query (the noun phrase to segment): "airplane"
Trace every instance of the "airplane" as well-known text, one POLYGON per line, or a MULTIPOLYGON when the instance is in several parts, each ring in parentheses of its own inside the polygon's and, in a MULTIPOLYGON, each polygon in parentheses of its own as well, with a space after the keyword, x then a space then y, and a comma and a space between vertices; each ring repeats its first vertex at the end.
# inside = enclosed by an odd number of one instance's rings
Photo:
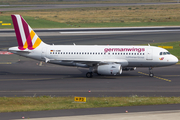
POLYGON ((85 73, 87 78, 92 78, 94 73, 96 73, 99 75, 121 75, 123 70, 131 71, 132 70, 136 70, 136 67, 149 67, 149 76, 152 77, 154 76, 153 69, 155 67, 169 66, 177 63, 178 61, 177 57, 171 54, 165 49, 158 47, 147 45, 149 46, 127 45, 71 45, 49 45, 43 42, 28 24, 21 15, 15 15, 11 15, 16 35, 18 46, 9 48, 9 51, 15 54, 26 57, 49 63, 67 66, 74 66, 86 68, 89 68, 89 72, 85 73))

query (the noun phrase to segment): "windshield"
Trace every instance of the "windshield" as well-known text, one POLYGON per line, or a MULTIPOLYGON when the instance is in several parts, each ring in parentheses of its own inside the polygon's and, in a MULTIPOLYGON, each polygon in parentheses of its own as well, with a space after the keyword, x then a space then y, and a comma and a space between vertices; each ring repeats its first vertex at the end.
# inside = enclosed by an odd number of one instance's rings
POLYGON ((160 55, 170 55, 170 53, 168 52, 160 52, 160 55))

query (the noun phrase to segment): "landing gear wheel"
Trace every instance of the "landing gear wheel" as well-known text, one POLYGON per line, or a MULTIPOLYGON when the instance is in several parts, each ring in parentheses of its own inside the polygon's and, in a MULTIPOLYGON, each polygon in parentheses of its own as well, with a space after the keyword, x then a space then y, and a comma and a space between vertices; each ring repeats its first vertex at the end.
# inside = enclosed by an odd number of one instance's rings
POLYGON ((153 77, 154 76, 152 67, 149 67, 149 77, 153 77))
POLYGON ((154 75, 155 74, 151 73, 150 72, 149 77, 153 77, 154 75))
POLYGON ((97 73, 98 76, 100 76, 102 75, 97 73))
POLYGON ((87 78, 92 78, 93 76, 92 72, 87 72, 86 75, 87 78))

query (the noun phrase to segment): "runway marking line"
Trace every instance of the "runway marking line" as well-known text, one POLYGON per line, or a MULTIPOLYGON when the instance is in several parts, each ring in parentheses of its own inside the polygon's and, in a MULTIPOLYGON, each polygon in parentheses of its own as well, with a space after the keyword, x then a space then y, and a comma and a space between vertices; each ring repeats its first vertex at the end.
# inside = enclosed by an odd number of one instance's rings
POLYGON ((13 64, 10 62, 0 62, 0 64, 13 64))
MULTIPOLYGON (((156 76, 153 77, 155 78, 169 82, 171 82, 171 80, 164 78, 156 76)), ((140 74, 142 74, 148 76, 150 75, 142 72, 138 72, 140 74)))
POLYGON ((39 78, 35 79, 37 78, 29 79, 25 79, 21 78, 23 79, 0 79, 0 81, 5 81, 18 80, 43 80, 54 79, 52 78, 39 78))

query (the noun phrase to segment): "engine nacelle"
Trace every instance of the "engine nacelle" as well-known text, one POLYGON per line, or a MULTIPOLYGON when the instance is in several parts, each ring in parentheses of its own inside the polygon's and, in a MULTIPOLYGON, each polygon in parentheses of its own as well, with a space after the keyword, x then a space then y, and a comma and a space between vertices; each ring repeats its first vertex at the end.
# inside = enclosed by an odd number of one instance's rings
POLYGON ((106 65, 99 65, 97 68, 97 73, 103 75, 117 75, 122 73, 122 68, 120 64, 108 64, 106 65))
POLYGON ((124 66, 122 70, 125 71, 132 71, 136 70, 136 67, 125 67, 124 69, 124 66))

